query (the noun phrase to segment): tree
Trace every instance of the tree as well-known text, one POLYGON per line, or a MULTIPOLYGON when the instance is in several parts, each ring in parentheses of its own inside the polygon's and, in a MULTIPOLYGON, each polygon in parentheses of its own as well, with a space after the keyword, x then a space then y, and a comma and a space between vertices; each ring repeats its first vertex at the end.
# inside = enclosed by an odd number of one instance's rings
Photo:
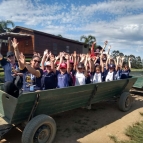
POLYGON ((63 35, 59 34, 56 36, 63 37, 61 36, 63 35))
POLYGON ((7 32, 11 31, 11 27, 10 29, 9 26, 14 27, 14 23, 12 21, 8 20, 6 21, 0 21, 0 33, 7 32))
POLYGON ((114 50, 111 54, 114 59, 118 56, 122 57, 123 56, 125 55, 123 53, 119 53, 121 52, 117 50, 118 51, 114 50))
POLYGON ((84 35, 80 37, 80 41, 84 40, 85 47, 87 48, 87 45, 89 49, 90 47, 90 46, 95 40, 96 42, 96 38, 95 37, 91 35, 85 36, 84 35))
POLYGON ((117 50, 118 51, 114 50, 111 54, 114 59, 116 59, 117 56, 123 57, 124 55, 124 63, 128 63, 129 56, 131 58, 131 62, 132 68, 139 69, 143 68, 143 59, 142 61, 140 56, 135 57, 134 55, 125 55, 119 51, 117 50))

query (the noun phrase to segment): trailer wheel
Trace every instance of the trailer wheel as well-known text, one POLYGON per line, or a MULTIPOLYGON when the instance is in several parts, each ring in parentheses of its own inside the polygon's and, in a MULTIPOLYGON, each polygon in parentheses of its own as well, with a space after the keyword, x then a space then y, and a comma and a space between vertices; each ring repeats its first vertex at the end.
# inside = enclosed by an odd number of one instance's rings
POLYGON ((125 112, 129 110, 132 106, 132 100, 133 102, 132 97, 129 92, 123 92, 120 97, 119 102, 119 108, 120 110, 125 112))
POLYGON ((50 117, 46 115, 39 115, 35 117, 30 121, 29 121, 24 130, 22 136, 22 143, 52 143, 52 141, 53 141, 56 134, 56 124, 53 118, 50 117))

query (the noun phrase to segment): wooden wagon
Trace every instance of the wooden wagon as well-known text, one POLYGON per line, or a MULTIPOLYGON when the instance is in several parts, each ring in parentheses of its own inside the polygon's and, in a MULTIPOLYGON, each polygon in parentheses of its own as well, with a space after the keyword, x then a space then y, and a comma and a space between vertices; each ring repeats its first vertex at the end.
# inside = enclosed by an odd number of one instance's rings
POLYGON ((0 135, 1 137, 9 131, 13 126, 13 125, 17 126, 18 124, 25 123, 25 127, 22 136, 22 143, 52 143, 56 134, 56 124, 54 120, 51 115, 78 108, 82 107, 86 107, 90 108, 92 104, 102 101, 106 101, 112 99, 119 99, 119 109, 123 111, 127 111, 131 108, 132 104, 132 98, 129 91, 138 78, 134 77, 132 78, 109 82, 105 82, 101 83, 85 85, 59 89, 50 90, 38 92, 35 92, 23 94, 17 98, 11 96, 0 90, 0 135))

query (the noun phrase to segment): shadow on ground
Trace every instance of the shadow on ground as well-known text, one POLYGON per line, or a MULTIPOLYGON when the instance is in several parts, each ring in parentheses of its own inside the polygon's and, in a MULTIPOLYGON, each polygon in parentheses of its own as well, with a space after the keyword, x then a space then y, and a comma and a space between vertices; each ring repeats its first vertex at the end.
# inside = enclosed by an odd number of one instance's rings
MULTIPOLYGON (((77 143, 78 138, 82 138, 87 135, 93 132, 98 129, 110 124, 111 123, 119 119, 133 111, 142 107, 143 107, 143 96, 134 96, 134 101, 133 106, 130 111, 126 112, 123 112, 118 109, 118 107, 117 102, 113 101, 104 102, 92 105, 92 109, 90 110, 80 108, 62 113, 52 116, 55 120, 57 125, 57 133, 55 138, 54 143, 77 143)), ((22 132, 15 128, 9 132, 9 133, 4 136, 5 140, 6 141, 2 141, 2 143, 19 143, 21 142, 21 138, 22 132)))

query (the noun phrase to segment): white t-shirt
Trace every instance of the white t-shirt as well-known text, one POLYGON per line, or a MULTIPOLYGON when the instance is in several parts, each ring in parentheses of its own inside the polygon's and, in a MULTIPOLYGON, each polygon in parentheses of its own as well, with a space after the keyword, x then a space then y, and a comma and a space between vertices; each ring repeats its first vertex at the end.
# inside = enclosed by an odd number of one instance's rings
POLYGON ((109 81, 113 81, 113 76, 114 72, 108 72, 108 73, 105 80, 106 82, 109 81))
POLYGON ((97 83, 102 82, 102 78, 101 73, 95 73, 93 77, 93 83, 97 83))
POLYGON ((81 85, 85 85, 85 75, 82 73, 77 72, 75 75, 75 86, 81 85))

